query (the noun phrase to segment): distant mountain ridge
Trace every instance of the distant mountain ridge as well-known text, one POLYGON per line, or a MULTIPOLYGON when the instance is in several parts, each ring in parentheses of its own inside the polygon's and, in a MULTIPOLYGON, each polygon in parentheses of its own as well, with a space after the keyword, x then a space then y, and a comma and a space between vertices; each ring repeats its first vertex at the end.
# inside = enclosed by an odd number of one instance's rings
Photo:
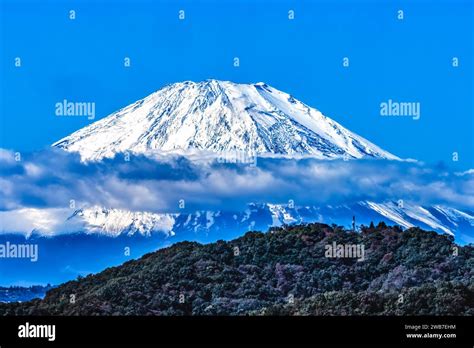
POLYGON ((18 286, 0 287, 0 303, 2 302, 6 303, 11 302, 22 302, 29 301, 36 298, 43 298, 47 291, 51 290, 53 287, 49 285, 47 286, 39 286, 34 286, 24 287, 18 286))
POLYGON ((350 229, 353 217, 357 226, 383 221, 389 224, 395 224, 405 229, 417 226, 421 228, 451 235, 462 243, 474 238, 474 213, 442 206, 425 207, 405 202, 402 207, 396 202, 377 203, 373 202, 357 202, 359 203, 334 206, 291 206, 279 204, 249 204, 245 210, 239 211, 197 211, 193 213, 166 214, 136 213, 114 209, 110 210, 97 207, 82 210, 75 215, 84 217, 85 231, 111 232, 111 228, 116 227, 111 233, 119 234, 123 233, 132 234, 136 233, 147 235, 159 230, 170 236, 177 234, 183 234, 187 235, 195 233, 199 241, 199 236, 213 235, 217 238, 226 238, 228 231, 243 233, 249 230, 263 230, 288 224, 310 223, 317 222, 340 225, 350 229))
POLYGON ((280 91, 264 83, 248 84, 239 84, 227 81, 208 80, 200 82, 189 81, 168 85, 146 97, 54 143, 53 146, 72 152, 79 152, 83 160, 96 160, 113 157, 116 153, 129 152, 137 154, 172 151, 203 150, 218 153, 237 151, 248 153, 294 156, 299 155, 309 155, 321 159, 344 158, 374 158, 397 159, 394 155, 380 148, 288 94, 280 91))
MULTIPOLYGON (((221 238, 233 237, 254 229, 263 230, 277 226, 317 222, 340 225, 351 229, 353 217, 357 226, 383 221, 389 224, 395 224, 405 229, 417 226, 424 229, 454 236, 457 242, 464 244, 474 241, 474 212, 439 205, 431 206, 422 206, 407 202, 401 203, 389 201, 380 203, 368 201, 362 201, 352 204, 311 206, 297 206, 285 204, 252 203, 240 210, 206 210, 190 212, 162 213, 131 211, 97 206, 85 207, 70 213, 67 209, 55 218, 48 210, 37 210, 32 212, 40 221, 56 219, 55 224, 58 231, 71 233, 75 232, 113 237, 124 235, 135 235, 148 237, 158 233, 171 240, 185 238, 211 242, 221 238), (45 218, 40 218, 43 213, 45 218)), ((54 236, 56 232, 41 230, 42 225, 32 226, 30 234, 54 236)), ((7 211, 0 214, 6 220, 7 211)), ((4 230, 3 233, 15 231, 4 230)))

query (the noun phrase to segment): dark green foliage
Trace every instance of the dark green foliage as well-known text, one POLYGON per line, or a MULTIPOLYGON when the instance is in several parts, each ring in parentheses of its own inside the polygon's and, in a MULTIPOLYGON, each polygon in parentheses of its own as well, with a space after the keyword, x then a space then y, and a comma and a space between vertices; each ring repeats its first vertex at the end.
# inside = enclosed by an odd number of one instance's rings
POLYGON ((252 315, 461 315, 473 315, 474 291, 474 250, 472 246, 458 247, 458 256, 453 256, 453 238, 413 228, 403 232, 398 228, 380 224, 362 228, 360 233, 345 231, 341 227, 318 224, 273 228, 267 233, 249 232, 240 238, 229 242, 220 241, 205 245, 188 242, 182 242, 102 272, 69 282, 49 291, 44 300, 13 304, 0 304, 0 313, 4 315, 252 315), (363 244, 366 252, 365 262, 349 258, 325 258, 325 246, 334 241, 339 244, 363 244), (70 295, 75 295, 75 303, 70 303, 70 295))

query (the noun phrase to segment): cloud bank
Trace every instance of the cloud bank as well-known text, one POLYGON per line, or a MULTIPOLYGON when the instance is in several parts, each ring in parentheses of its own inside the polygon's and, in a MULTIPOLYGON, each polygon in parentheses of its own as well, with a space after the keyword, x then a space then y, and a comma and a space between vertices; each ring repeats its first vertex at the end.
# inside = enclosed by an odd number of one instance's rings
POLYGON ((186 211, 205 210, 227 210, 240 209, 250 202, 287 203, 290 199, 297 205, 334 205, 366 200, 378 202, 401 199, 422 205, 440 204, 472 210, 474 206, 474 175, 472 171, 459 175, 443 167, 430 167, 421 163, 379 160, 331 160, 268 158, 258 158, 257 165, 219 163, 215 161, 191 161, 181 156, 169 156, 160 158, 132 157, 127 162, 120 156, 100 162, 82 163, 78 155, 51 148, 40 152, 22 154, 21 161, 16 161, 13 152, 0 149, 0 210, 69 208, 72 200, 77 207, 98 205, 110 208, 161 213, 183 212, 179 205, 184 203, 186 211))

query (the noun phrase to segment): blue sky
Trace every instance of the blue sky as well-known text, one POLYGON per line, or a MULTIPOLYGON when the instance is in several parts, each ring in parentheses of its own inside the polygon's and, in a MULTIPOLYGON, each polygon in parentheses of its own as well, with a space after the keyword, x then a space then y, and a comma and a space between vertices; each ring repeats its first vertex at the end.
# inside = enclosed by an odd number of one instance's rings
POLYGON ((292 95, 392 153, 433 163, 442 162, 460 169, 474 168, 473 73, 473 10, 471 1, 337 1, 162 1, 43 1, 1 0, 0 109, 1 120, 0 147, 21 151, 38 150, 91 122, 87 118, 55 117, 54 105, 62 100, 95 102, 97 118, 102 117, 151 93, 166 84, 186 80, 196 81, 211 78, 247 83, 263 81, 292 95), (421 118, 417 121, 408 118, 380 117, 379 104, 389 100, 421 103, 421 118), (349 69, 342 66, 342 57, 350 57, 349 69), (124 57, 131 57, 131 68, 123 67, 124 57), (459 57, 460 67, 452 68, 452 57, 459 57), (186 20, 180 22, 177 12, 185 9, 186 20), (233 67, 233 57, 240 57, 240 68, 233 67), (15 56, 22 59, 21 69, 14 66, 15 56), (459 163, 451 162, 454 151, 459 152, 459 163), (404 10, 404 21, 397 20, 398 9, 404 10), (76 20, 69 20, 69 10, 76 10, 76 20), (295 20, 288 20, 289 9, 295 10, 295 20))

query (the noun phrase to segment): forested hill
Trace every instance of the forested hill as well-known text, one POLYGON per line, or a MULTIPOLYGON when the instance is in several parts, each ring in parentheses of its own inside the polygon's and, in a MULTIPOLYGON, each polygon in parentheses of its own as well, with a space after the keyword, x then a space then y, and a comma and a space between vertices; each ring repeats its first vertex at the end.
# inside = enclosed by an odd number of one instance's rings
POLYGON ((414 228, 403 231, 396 227, 387 227, 382 223, 375 227, 363 227, 361 232, 344 231, 341 227, 313 224, 276 228, 267 233, 249 232, 242 237, 229 242, 220 241, 204 245, 188 242, 182 242, 94 275, 66 283, 49 291, 43 300, 12 304, 0 304, 0 313, 4 315, 243 315, 390 315, 420 315, 424 314, 445 315, 474 315, 474 247, 470 245, 462 247, 455 245, 451 237, 414 228), (328 257, 328 245, 350 245, 364 248, 364 258, 347 257, 328 257))

